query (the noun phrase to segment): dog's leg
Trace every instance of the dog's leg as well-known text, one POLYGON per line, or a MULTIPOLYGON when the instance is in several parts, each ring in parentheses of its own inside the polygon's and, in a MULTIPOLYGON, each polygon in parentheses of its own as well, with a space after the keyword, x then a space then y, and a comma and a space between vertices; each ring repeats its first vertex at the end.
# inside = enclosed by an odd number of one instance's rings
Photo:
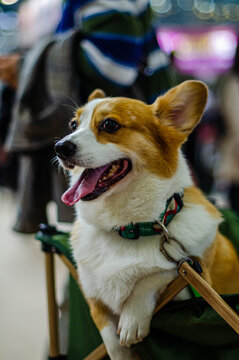
POLYGON ((128 347, 132 344, 142 341, 144 337, 148 335, 150 328, 150 324, 158 296, 163 292, 170 281, 175 277, 175 273, 171 272, 163 273, 156 273, 138 281, 133 291, 123 307, 118 327, 118 334, 120 334, 120 344, 128 347))
POLYGON ((121 346, 119 341, 119 337, 116 333, 117 325, 117 320, 107 307, 101 302, 91 299, 87 302, 89 303, 91 315, 100 333, 105 344, 106 348, 111 360, 135 360, 138 358, 132 354, 131 350, 121 346))

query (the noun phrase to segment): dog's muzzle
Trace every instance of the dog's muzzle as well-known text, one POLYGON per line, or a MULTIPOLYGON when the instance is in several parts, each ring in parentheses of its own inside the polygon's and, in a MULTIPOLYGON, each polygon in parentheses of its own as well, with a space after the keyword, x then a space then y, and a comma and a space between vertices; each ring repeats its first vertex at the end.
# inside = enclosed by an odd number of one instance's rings
POLYGON ((55 145, 54 149, 57 155, 60 159, 65 160, 73 156, 76 152, 77 147, 75 144, 68 140, 62 141, 64 140, 59 140, 55 145))

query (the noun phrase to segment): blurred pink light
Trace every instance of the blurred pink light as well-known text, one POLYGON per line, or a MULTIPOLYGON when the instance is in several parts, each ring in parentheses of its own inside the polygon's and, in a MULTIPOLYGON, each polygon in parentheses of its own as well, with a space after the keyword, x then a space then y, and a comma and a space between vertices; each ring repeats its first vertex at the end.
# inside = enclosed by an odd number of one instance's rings
POLYGON ((232 66, 238 40, 236 32, 233 29, 224 27, 213 28, 193 29, 165 28, 161 29, 157 32, 157 36, 159 44, 164 51, 169 54, 174 50, 175 58, 175 66, 182 72, 187 74, 205 78, 209 77, 210 78, 228 70, 232 66))

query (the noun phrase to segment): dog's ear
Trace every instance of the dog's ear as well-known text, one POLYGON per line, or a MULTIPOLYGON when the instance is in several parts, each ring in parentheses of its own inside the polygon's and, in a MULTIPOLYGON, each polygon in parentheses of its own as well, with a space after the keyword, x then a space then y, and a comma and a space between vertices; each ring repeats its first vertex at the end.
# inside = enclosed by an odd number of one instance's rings
POLYGON ((101 98, 105 98, 106 96, 106 95, 104 91, 100 89, 96 89, 89 95, 88 99, 88 102, 94 99, 101 98))
POLYGON ((154 113, 159 119, 161 123, 167 126, 172 126, 180 132, 182 136, 186 138, 191 132, 196 125, 200 120, 202 116, 207 100, 208 93, 208 89, 206 85, 200 81, 196 81, 190 80, 191 81, 186 81, 172 89, 162 96, 157 98, 154 104, 152 105, 154 113))

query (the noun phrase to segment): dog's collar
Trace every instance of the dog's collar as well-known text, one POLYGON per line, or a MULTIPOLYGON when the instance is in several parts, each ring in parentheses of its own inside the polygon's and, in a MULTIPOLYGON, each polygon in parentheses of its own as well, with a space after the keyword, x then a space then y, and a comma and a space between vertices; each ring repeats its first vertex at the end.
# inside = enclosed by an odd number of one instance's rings
MULTIPOLYGON (((148 222, 133 223, 125 225, 118 227, 114 227, 113 230, 119 233, 120 236, 127 239, 133 239, 131 240, 137 239, 141 236, 146 236, 157 235, 161 233, 162 229, 158 221, 148 222)), ((166 227, 176 214, 182 209, 183 205, 183 191, 180 193, 175 193, 167 200, 164 212, 160 215, 159 219, 166 227)))

